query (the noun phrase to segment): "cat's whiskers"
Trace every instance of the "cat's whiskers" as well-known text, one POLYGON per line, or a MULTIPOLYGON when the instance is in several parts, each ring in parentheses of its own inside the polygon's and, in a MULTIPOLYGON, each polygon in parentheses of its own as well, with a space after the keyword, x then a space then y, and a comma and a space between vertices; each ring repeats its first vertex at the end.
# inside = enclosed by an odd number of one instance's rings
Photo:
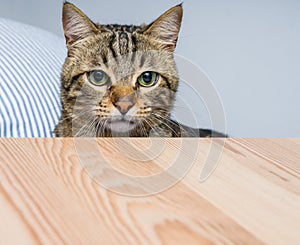
POLYGON ((148 118, 147 117, 144 121, 149 127, 150 129, 151 127, 153 131, 154 129, 154 131, 158 132, 156 128, 151 126, 151 124, 147 121, 152 121, 148 118))
POLYGON ((183 129, 183 128, 178 125, 180 134, 178 133, 173 129, 172 128, 167 122, 169 122, 169 123, 174 125, 174 122, 172 120, 168 119, 164 119, 163 124, 167 126, 176 136, 176 137, 180 137, 182 134, 182 132, 187 132, 187 131, 183 129))
MULTIPOLYGON (((173 124, 173 122, 167 118, 165 118, 161 116, 156 114, 151 114, 155 116, 158 121, 159 119, 159 122, 163 125, 164 125, 172 131, 176 137, 180 137, 180 135, 166 122, 169 122, 173 124)), ((182 128, 179 129, 182 130, 182 128)))
POLYGON ((97 124, 95 126, 95 137, 98 137, 99 127, 100 124, 101 126, 101 120, 98 120, 97 124))
MULTIPOLYGON (((138 124, 142 131, 145 137, 147 137, 148 133, 147 135, 147 131, 144 125, 145 124, 143 124, 141 119, 138 119, 138 124)), ((144 121, 150 126, 145 119, 144 121)))
POLYGON ((103 126, 103 131, 105 135, 105 133, 106 125, 109 120, 110 119, 106 119, 103 126))
POLYGON ((93 130, 93 137, 97 137, 98 126, 100 122, 100 121, 96 119, 94 123, 93 130))
POLYGON ((66 120, 70 119, 70 117, 73 121, 74 120, 87 113, 94 111, 96 109, 92 109, 90 110, 84 111, 78 114, 75 114, 67 117, 62 120, 59 121, 64 122, 66 120))
POLYGON ((79 130, 75 135, 74 137, 82 137, 80 136, 85 135, 87 126, 91 124, 95 119, 95 117, 91 117, 87 119, 88 121, 88 123, 85 123, 79 130), (81 135, 82 130, 84 133, 85 131, 85 133, 81 135))
POLYGON ((107 119, 109 118, 105 119, 102 121, 101 122, 101 126, 100 124, 101 128, 100 126, 101 134, 104 138, 105 134, 105 130, 106 130, 105 126, 107 122, 109 119, 107 119))
POLYGON ((90 138, 92 135, 93 134, 89 134, 92 133, 94 132, 93 126, 95 129, 95 125, 97 121, 97 117, 95 117, 92 122, 88 125, 83 136, 85 137, 89 136, 90 138))

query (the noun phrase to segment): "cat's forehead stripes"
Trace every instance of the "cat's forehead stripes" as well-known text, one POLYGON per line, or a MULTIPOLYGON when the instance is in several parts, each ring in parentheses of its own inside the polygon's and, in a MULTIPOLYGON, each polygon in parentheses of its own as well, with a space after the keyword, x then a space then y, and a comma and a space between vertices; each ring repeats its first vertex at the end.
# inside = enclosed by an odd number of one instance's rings
POLYGON ((129 35, 132 35, 125 32, 119 32, 118 35, 118 46, 120 54, 123 55, 127 53, 128 53, 129 49, 129 43, 130 45, 131 46, 132 46, 132 42, 130 43, 129 35))
POLYGON ((123 55, 137 51, 136 50, 136 39, 134 35, 134 34, 138 32, 142 32, 144 28, 139 26, 127 25, 106 25, 108 26, 103 26, 112 33, 110 42, 109 47, 111 50, 113 57, 120 56, 118 55, 123 55))
POLYGON ((117 32, 119 31, 132 33, 136 32, 140 32, 144 31, 146 26, 144 25, 139 26, 131 25, 124 25, 112 24, 110 25, 105 25, 101 26, 108 30, 115 32, 117 32))
POLYGON ((139 61, 136 57, 137 47, 137 41, 135 36, 138 32, 142 32, 143 28, 139 26, 119 25, 108 25, 106 26, 102 26, 102 30, 109 33, 109 37, 105 43, 100 38, 99 42, 107 48, 106 52, 102 52, 100 55, 105 66, 110 70, 111 70, 117 80, 121 81, 133 75, 135 70, 141 68, 137 66, 144 63, 139 61))

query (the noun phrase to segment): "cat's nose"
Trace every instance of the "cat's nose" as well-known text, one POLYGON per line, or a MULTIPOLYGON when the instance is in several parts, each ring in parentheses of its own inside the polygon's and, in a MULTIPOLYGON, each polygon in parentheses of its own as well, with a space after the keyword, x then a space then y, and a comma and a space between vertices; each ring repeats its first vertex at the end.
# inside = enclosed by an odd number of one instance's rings
POLYGON ((113 103, 113 104, 121 113, 121 114, 125 115, 134 105, 134 100, 133 102, 132 98, 128 97, 120 97, 122 98, 117 98, 113 103))

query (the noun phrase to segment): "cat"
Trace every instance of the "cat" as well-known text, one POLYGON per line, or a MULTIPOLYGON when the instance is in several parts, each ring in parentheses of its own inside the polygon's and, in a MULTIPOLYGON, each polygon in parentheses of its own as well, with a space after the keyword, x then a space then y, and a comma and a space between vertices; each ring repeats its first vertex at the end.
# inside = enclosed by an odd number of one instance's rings
POLYGON ((211 130, 190 128, 172 120, 170 116, 176 95, 179 80, 173 55, 176 45, 181 25, 183 13, 182 5, 178 5, 170 9, 149 25, 103 25, 94 23, 79 9, 71 3, 65 2, 63 6, 63 26, 68 54, 64 64, 61 76, 61 91, 62 113, 60 120, 54 131, 57 137, 144 137, 224 137, 225 135, 211 130))

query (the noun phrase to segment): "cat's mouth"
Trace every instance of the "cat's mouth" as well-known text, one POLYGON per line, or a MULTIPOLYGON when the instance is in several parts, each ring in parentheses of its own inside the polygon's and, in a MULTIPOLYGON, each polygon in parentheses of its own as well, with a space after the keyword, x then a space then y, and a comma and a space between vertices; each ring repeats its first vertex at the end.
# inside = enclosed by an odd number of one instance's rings
POLYGON ((119 133, 123 133, 128 132, 132 130, 136 127, 137 123, 134 121, 123 118, 121 119, 113 119, 106 122, 105 126, 111 130, 113 132, 119 133))

